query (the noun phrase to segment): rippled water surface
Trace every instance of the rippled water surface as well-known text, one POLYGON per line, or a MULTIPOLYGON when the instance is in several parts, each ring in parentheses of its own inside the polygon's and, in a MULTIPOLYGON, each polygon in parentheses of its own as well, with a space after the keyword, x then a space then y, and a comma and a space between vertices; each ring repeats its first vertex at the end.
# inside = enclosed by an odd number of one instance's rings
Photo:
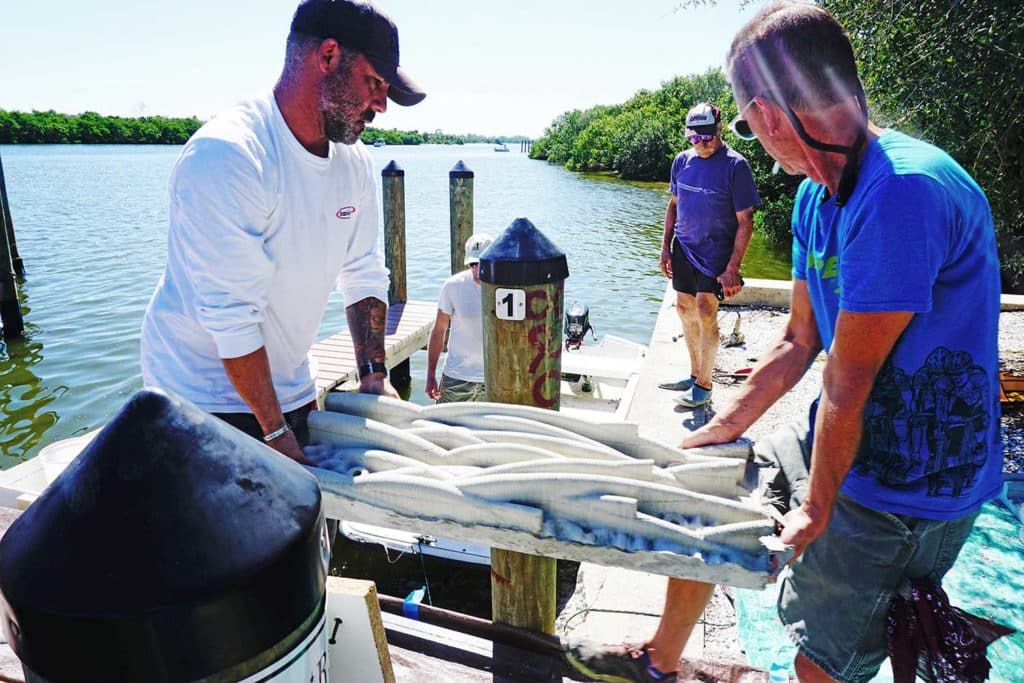
MULTIPOLYGON (((138 335, 143 313, 164 265, 167 211, 166 179, 181 147, 145 146, 0 146, 11 210, 27 278, 20 283, 27 337, 0 350, 0 469, 34 455, 42 445, 98 427, 107 421, 141 384, 138 356, 138 335)), ((613 333, 646 344, 666 283, 656 268, 667 192, 666 184, 627 183, 601 176, 582 175, 529 159, 513 145, 512 153, 496 154, 489 145, 370 148, 378 171, 393 159, 405 170, 408 256, 408 294, 413 299, 435 300, 449 266, 448 172, 460 159, 474 171, 475 229, 497 235, 516 217, 527 217, 567 255, 571 277, 566 281, 566 301, 586 300, 597 334, 613 333)), ((751 277, 787 277, 786 255, 776 255, 754 240, 743 271, 751 277)), ((321 329, 321 337, 338 331, 344 324, 343 302, 337 296, 331 303, 321 329)), ((424 353, 413 358, 412 400, 423 402, 424 353)))

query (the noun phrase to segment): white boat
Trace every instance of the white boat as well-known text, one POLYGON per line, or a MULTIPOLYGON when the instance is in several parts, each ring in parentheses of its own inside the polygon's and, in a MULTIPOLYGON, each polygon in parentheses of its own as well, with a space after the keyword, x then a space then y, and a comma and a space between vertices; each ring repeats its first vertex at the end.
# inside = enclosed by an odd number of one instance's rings
POLYGON ((374 147, 382 147, 386 146, 386 142, 385 141, 381 139, 377 139, 373 144, 374 147))
POLYGON ((497 143, 494 147, 494 152, 508 152, 510 151, 507 144, 503 143, 497 143))
MULTIPOLYGON (((646 352, 646 346, 612 335, 605 335, 596 341, 563 351, 560 412, 571 415, 576 414, 590 418, 605 416, 610 419, 624 421, 637 391, 640 368, 646 352)), ((470 543, 356 522, 341 521, 339 531, 351 541, 381 546, 385 553, 409 553, 437 559, 482 565, 490 565, 490 549, 487 545, 470 543)))

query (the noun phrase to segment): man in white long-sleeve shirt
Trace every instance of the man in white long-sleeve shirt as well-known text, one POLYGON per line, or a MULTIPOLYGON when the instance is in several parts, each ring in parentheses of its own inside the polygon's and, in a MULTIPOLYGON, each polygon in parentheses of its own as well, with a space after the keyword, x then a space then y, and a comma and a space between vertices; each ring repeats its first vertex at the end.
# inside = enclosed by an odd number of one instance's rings
POLYGON ((288 37, 284 69, 271 94, 238 105, 209 121, 188 141, 171 174, 168 264, 146 312, 140 340, 144 383, 170 389, 294 459, 301 460, 307 414, 315 405, 315 383, 307 357, 333 288, 343 293, 363 392, 397 396, 387 377, 384 350, 388 274, 377 247, 378 215, 372 162, 359 137, 366 124, 387 107, 387 98, 406 106, 420 102, 425 94, 399 67, 398 34, 393 22, 370 3, 357 0, 305 0, 297 7, 288 37))

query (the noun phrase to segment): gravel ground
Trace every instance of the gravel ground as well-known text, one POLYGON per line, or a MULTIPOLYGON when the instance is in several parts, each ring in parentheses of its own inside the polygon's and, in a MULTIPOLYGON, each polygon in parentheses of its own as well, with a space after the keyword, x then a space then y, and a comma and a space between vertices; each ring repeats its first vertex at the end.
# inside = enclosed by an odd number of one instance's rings
MULTIPOLYGON (((738 346, 720 348, 716 363, 715 404, 721 408, 731 402, 741 380, 733 379, 729 374, 751 366, 771 345, 781 332, 786 319, 787 310, 729 306, 720 312, 720 327, 723 338, 727 338, 733 331, 738 311, 741 317, 740 330, 745 342, 738 346)), ((824 355, 820 355, 799 384, 778 401, 746 434, 754 440, 765 436, 794 416, 804 411, 820 390, 824 355)), ((1000 317, 999 336, 1000 370, 1024 375, 1024 312, 1003 312, 1000 317)), ((1003 470, 1008 473, 1024 473, 1024 407, 1004 412, 1001 422, 1005 461, 1003 470)))

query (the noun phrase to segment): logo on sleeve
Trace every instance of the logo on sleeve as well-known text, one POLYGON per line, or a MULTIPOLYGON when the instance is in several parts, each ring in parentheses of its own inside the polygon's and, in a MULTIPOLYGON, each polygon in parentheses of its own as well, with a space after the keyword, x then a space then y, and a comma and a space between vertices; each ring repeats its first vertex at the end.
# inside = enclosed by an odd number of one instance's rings
POLYGON ((337 218, 344 220, 350 219, 356 212, 356 207, 349 205, 351 206, 346 206, 339 209, 336 214, 337 218))

